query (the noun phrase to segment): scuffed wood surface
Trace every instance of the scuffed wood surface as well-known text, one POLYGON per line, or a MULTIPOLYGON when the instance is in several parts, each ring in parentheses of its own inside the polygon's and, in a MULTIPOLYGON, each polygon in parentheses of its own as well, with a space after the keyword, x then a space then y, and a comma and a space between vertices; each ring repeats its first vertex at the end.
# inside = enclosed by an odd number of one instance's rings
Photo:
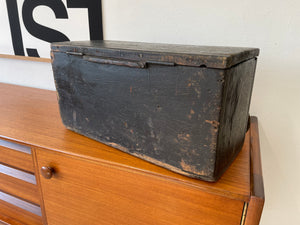
MULTIPOLYGON (((219 117, 221 108, 224 71, 194 67, 150 65, 147 69, 142 69, 106 64, 91 63, 77 56, 68 56, 63 53, 54 53, 53 70, 59 99, 60 113, 64 124, 69 129, 113 147, 184 175, 211 181, 215 181, 221 175, 214 173, 217 143, 219 117)), ((232 156, 228 156, 232 161, 232 156)))
POLYGON ((109 41, 95 41, 93 42, 68 42, 52 44, 52 62, 54 77, 58 94, 61 118, 64 124, 68 129, 170 170, 190 177, 214 182, 218 180, 234 159, 242 147, 243 141, 247 126, 249 106, 255 71, 257 49, 175 45, 164 45, 109 41), (241 63, 231 65, 222 70, 218 66, 206 68, 208 60, 218 65, 220 59, 224 61, 239 59, 241 63), (139 59, 134 58, 138 55, 139 59))
POLYGON ((226 71, 224 78, 224 86, 223 90, 221 111, 219 121, 219 130, 217 143, 216 164, 216 168, 215 173, 220 175, 227 168, 238 153, 244 141, 244 135, 247 131, 249 116, 249 111, 251 96, 253 85, 256 66, 256 59, 252 59, 237 65, 226 71))

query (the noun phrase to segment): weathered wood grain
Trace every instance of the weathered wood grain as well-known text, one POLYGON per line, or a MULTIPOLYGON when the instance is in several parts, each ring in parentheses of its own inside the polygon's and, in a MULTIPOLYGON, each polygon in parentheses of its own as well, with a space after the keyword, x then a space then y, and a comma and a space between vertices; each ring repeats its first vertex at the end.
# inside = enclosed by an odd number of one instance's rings
POLYGON ((72 42, 52 44, 53 71, 57 90, 62 120, 66 127, 71 130, 143 159, 155 164, 187 176, 208 181, 217 181, 241 149, 248 122, 248 112, 255 70, 257 49, 216 47, 164 45, 122 42, 99 41, 101 42, 72 42), (242 63, 226 65, 223 69, 219 69, 221 61, 225 63, 229 60, 242 63), (206 60, 219 64, 207 66, 206 60), (153 59, 153 55, 162 57, 153 59), (180 62, 175 58, 180 56, 180 62), (142 55, 137 59, 138 54, 142 55))
POLYGON ((96 56, 111 58, 119 58, 130 60, 164 62, 170 62, 178 65, 197 66, 204 66, 210 68, 217 68, 222 69, 229 68, 234 65, 255 57, 259 54, 259 49, 255 48, 228 47, 214 46, 177 45, 173 44, 145 43, 136 42, 111 41, 106 40, 102 41, 81 41, 52 43, 52 51, 73 52, 96 56))

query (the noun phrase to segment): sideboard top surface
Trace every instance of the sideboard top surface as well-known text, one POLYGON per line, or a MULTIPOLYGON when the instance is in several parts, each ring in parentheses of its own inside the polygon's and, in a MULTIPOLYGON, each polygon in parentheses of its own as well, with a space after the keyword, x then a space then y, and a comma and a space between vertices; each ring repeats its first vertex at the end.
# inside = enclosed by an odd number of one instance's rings
POLYGON ((68 130, 63 125, 60 118, 56 94, 56 92, 52 91, 0 83, 0 119, 1 123, 0 130, 0 137, 4 139, 10 140, 32 146, 60 152, 75 156, 85 157, 84 158, 101 162, 110 166, 117 166, 122 169, 157 177, 190 186, 192 188, 197 188, 210 193, 216 194, 243 201, 248 201, 251 195, 250 191, 250 133, 251 129, 247 132, 243 148, 236 159, 218 182, 214 183, 205 182, 180 175, 163 168, 159 167, 130 155, 68 130))

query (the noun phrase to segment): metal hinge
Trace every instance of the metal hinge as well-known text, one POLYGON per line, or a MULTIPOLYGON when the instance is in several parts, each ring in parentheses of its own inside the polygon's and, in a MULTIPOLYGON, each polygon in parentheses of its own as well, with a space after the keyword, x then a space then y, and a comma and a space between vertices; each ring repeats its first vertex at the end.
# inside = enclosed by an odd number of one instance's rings
POLYGON ((83 56, 83 53, 79 52, 66 52, 66 54, 71 55, 79 56, 83 56))
POLYGON ((173 62, 168 62, 158 61, 160 62, 156 61, 147 61, 147 63, 159 65, 170 66, 175 66, 175 63, 173 62))
POLYGON ((83 59, 90 62, 102 64, 107 64, 120 66, 124 66, 136 68, 146 68, 146 62, 138 61, 125 60, 121 59, 107 58, 96 57, 88 56, 84 56, 83 59))

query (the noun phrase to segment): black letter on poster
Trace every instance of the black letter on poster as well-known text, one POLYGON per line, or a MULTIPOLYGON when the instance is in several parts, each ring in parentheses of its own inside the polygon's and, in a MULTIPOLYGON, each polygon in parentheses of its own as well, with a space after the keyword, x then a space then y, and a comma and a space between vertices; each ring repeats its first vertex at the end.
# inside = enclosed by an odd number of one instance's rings
MULTIPOLYGON (((55 14, 56 19, 57 18, 62 18, 67 19, 68 15, 65 7, 61 0, 25 0, 23 6, 22 11, 23 21, 26 28, 29 33, 35 37, 50 43, 54 42, 63 41, 69 41, 68 37, 67 37, 62 33, 53 29, 46 27, 35 22, 33 18, 33 11, 35 7, 40 6, 42 5, 47 6, 52 9, 55 14)), ((28 55, 38 57, 38 53, 37 53, 36 49, 27 49, 28 55)))
POLYGON ((16 0, 6 0, 8 16, 9 18, 9 23, 10 25, 12 42, 15 55, 19 55, 24 56, 24 50, 22 36, 21 31, 19 18, 17 4, 16 0))
POLYGON ((67 7, 70 8, 87 8, 88 10, 89 23, 90 35, 90 40, 103 40, 103 36, 102 19, 102 13, 101 0, 67 0, 67 7))

